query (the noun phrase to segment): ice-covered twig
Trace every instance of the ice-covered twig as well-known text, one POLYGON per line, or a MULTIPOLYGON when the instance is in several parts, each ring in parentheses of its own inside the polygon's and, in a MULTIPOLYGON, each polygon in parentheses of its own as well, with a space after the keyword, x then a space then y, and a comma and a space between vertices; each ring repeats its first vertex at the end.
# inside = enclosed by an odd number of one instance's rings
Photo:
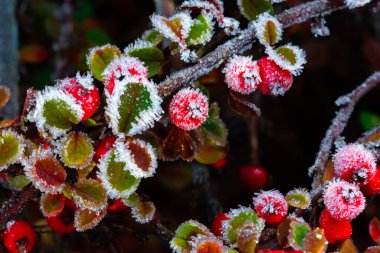
MULTIPOLYGON (((160 96, 164 97, 170 95, 175 90, 200 78, 221 65, 226 60, 234 54, 238 54, 250 48, 255 39, 255 30, 254 26, 250 26, 240 34, 240 35, 226 42, 218 47, 213 51, 201 58, 198 63, 194 65, 181 70, 169 76, 163 81, 158 86, 160 96)), ((292 25, 304 22, 310 19, 330 14, 331 12, 343 9, 348 8, 344 2, 340 0, 336 1, 319 0, 315 0, 286 10, 277 16, 277 18, 283 25, 283 27, 288 27, 292 25)))
POLYGON ((317 156, 313 165, 309 169, 309 175, 314 176, 312 186, 313 189, 315 189, 321 185, 321 181, 325 166, 330 156, 331 150, 336 139, 340 136, 344 129, 357 102, 380 82, 380 72, 374 72, 365 82, 359 86, 354 90, 348 94, 339 98, 336 103, 336 104, 340 105, 344 104, 345 106, 340 109, 337 113, 326 133, 321 143, 317 156))

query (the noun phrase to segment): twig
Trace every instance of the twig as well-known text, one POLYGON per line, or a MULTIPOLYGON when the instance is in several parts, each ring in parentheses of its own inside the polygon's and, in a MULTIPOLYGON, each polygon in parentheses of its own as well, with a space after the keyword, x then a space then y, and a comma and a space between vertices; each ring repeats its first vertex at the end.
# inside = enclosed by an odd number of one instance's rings
MULTIPOLYGON (((170 95, 171 93, 179 88, 196 80, 218 67, 227 59, 233 55, 244 51, 250 48, 255 39, 255 30, 253 26, 250 26, 238 36, 217 47, 214 51, 209 53, 200 59, 199 63, 179 71, 171 75, 161 82, 158 86, 160 96, 164 97, 170 95)), ((317 0, 312 2, 306 3, 286 10, 277 16, 278 20, 282 23, 284 27, 288 27, 292 25, 301 23, 313 18, 329 14, 335 11, 347 8, 343 1, 335 1, 317 0)))
POLYGON ((314 189, 318 188, 321 184, 324 169, 329 158, 331 149, 335 140, 340 136, 344 129, 357 102, 380 82, 380 72, 375 72, 362 84, 350 93, 346 95, 339 98, 336 102, 337 105, 345 105, 337 113, 326 133, 321 143, 320 148, 314 163, 309 169, 309 174, 310 176, 314 175, 312 186, 313 190, 314 189))

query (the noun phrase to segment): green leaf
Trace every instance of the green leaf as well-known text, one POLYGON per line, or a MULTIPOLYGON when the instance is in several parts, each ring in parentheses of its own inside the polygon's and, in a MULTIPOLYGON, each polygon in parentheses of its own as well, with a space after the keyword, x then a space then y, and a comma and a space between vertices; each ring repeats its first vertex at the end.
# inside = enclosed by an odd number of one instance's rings
POLYGON ((290 231, 288 237, 288 239, 292 247, 297 250, 304 250, 304 240, 306 236, 311 230, 310 226, 308 224, 296 221, 292 221, 290 224, 290 231))
POLYGON ((59 153, 62 161, 67 167, 74 168, 83 168, 89 165, 93 157, 93 148, 91 140, 87 136, 87 135, 81 132, 71 132, 62 139, 61 147, 59 147, 59 153))
POLYGON ((153 46, 157 46, 162 40, 164 38, 157 30, 153 29, 151 30, 147 30, 149 31, 145 32, 142 38, 143 40, 148 42, 152 44, 153 46))
POLYGON ((80 232, 94 228, 98 223, 102 220, 106 213, 106 210, 102 210, 99 212, 92 211, 88 209, 78 209, 75 213, 74 219, 74 223, 76 230, 80 232))
POLYGON ((203 44, 211 39, 213 26, 210 19, 208 19, 205 15, 201 14, 194 20, 194 21, 189 33, 188 38, 187 36, 186 41, 187 45, 194 45, 203 44))
POLYGON ((62 194, 44 194, 41 196, 40 203, 40 207, 44 216, 47 217, 55 216, 63 210, 65 202, 65 196, 62 194))
POLYGON ((307 209, 310 204, 310 195, 308 191, 304 189, 296 189, 289 192, 288 193, 285 198, 288 204, 289 205, 298 208, 303 209, 307 209))
POLYGON ((12 134, 6 134, 1 136, 0 137, 0 168, 4 166, 6 166, 13 162, 17 157, 19 155, 20 149, 20 145, 21 145, 18 139, 12 134))
POLYGON ((122 198, 122 201, 125 205, 130 207, 135 205, 141 201, 141 197, 135 192, 133 193, 127 197, 122 198))
POLYGON ((292 65, 295 65, 298 61, 296 52, 292 49, 287 47, 280 47, 276 49, 277 54, 281 56, 281 57, 287 61, 292 65))
POLYGON ((116 155, 114 150, 111 150, 103 159, 107 160, 102 162, 98 165, 100 172, 100 177, 109 195, 114 198, 124 198, 128 197, 131 193, 135 191, 140 181, 140 180, 135 177, 131 175, 130 171, 124 169, 126 164, 123 162, 119 162, 115 160, 116 155))
POLYGON ((121 55, 121 53, 118 48, 114 46, 107 45, 99 48, 93 48, 90 52, 88 56, 87 62, 91 71, 96 79, 103 82, 104 80, 102 74, 104 70, 113 60, 121 55))
POLYGON ((47 125, 55 127, 59 129, 64 129, 62 130, 70 129, 72 125, 73 124, 77 124, 81 121, 80 120, 76 115, 74 112, 73 108, 63 100, 59 99, 53 99, 45 102, 43 106, 43 116, 47 125))
POLYGON ((13 177, 9 175, 7 176, 7 180, 9 184, 9 185, 12 189, 20 191, 26 186, 32 182, 24 175, 18 175, 13 177))
POLYGON ((171 240, 170 244, 173 250, 177 252, 189 252, 192 248, 188 241, 190 241, 192 237, 196 237, 198 235, 206 235, 204 236, 211 235, 211 234, 207 228, 202 224, 198 222, 193 220, 190 220, 183 223, 177 228, 175 237, 171 240))
POLYGON ((92 179, 82 179, 72 186, 72 195, 74 200, 77 205, 83 209, 88 209, 94 211, 98 211, 104 209, 107 204, 107 197, 105 188, 97 181, 92 179))
POLYGON ((271 45, 279 41, 281 32, 274 22, 272 20, 268 20, 265 24, 263 28, 261 37, 265 40, 266 44, 271 45))
POLYGON ((206 120, 202 125, 202 130, 205 136, 209 143, 210 144, 218 146, 225 146, 227 141, 227 130, 224 123, 222 121, 219 117, 219 107, 217 103, 213 103, 210 107, 209 114, 208 118, 206 120))
POLYGON ((145 64, 148 68, 148 77, 151 77, 155 75, 160 72, 164 58, 164 55, 162 51, 156 47, 143 47, 141 48, 129 49, 127 53, 127 55, 138 58, 145 63, 145 64))
POLYGON ((238 4, 241 12, 248 20, 255 20, 259 14, 260 15, 262 13, 267 12, 272 15, 274 15, 274 10, 269 0, 238 0, 238 4))
POLYGON ((380 116, 374 113, 367 111, 362 111, 359 113, 359 117, 360 123, 364 131, 368 131, 373 128, 380 125, 380 116))

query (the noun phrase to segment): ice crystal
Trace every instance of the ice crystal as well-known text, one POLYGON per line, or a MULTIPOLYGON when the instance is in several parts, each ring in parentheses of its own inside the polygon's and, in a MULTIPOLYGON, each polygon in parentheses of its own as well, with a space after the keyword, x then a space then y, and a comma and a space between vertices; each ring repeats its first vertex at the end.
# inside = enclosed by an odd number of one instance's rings
POLYGON ((345 0, 346 5, 351 9, 363 6, 371 2, 371 0, 345 0))
POLYGON ((96 212, 88 210, 83 210, 79 209, 75 211, 74 220, 74 226, 76 230, 76 231, 81 232, 92 229, 99 224, 99 222, 103 219, 107 212, 106 209, 102 210, 103 211, 96 212), (87 223, 81 223, 81 219, 86 219, 87 223), (82 217, 84 216, 91 216, 93 217, 89 219, 86 217, 82 217))
POLYGON ((261 80, 258 67, 257 62, 252 60, 252 57, 239 56, 235 55, 230 58, 223 70, 225 74, 225 80, 228 85, 233 91, 238 92, 242 94, 249 94, 256 90, 258 84, 261 80))
POLYGON ((95 55, 97 51, 103 51, 103 50, 108 48, 112 48, 116 51, 120 50, 115 46, 110 44, 106 44, 104 45, 91 48, 86 57, 86 62, 88 66, 92 65, 90 64, 91 58, 95 55))
POLYGON ((124 49, 124 54, 128 55, 129 52, 133 50, 146 48, 150 48, 153 47, 152 43, 149 42, 141 39, 137 39, 136 41, 129 45, 124 49))
POLYGON ((267 47, 266 50, 267 55, 268 54, 269 58, 273 60, 278 65, 283 69, 290 71, 293 75, 297 75, 301 74, 303 67, 306 62, 306 56, 304 50, 296 46, 289 44, 288 44, 275 49, 271 47, 267 47), (289 58, 287 58, 283 55, 280 53, 282 52, 278 51, 283 49, 287 51, 292 54, 289 58))
POLYGON ((279 214, 282 215, 287 214, 288 208, 286 201, 283 195, 277 190, 271 190, 269 191, 261 191, 261 192, 256 194, 256 195, 253 199, 253 204, 256 210, 260 208, 260 212, 270 215, 271 214, 275 214, 275 215, 279 214))
POLYGON ((298 195, 303 197, 305 198, 300 199, 294 198, 293 197, 291 201, 297 206, 301 206, 305 207, 302 209, 304 209, 308 208, 311 202, 311 198, 310 194, 307 189, 303 188, 297 188, 290 191, 286 194, 285 199, 286 199, 290 196, 294 195, 298 195))
POLYGON ((330 35, 330 31, 327 25, 326 24, 326 19, 322 17, 316 21, 311 23, 311 31, 315 37, 319 37, 328 36, 330 35))
POLYGON ((325 188, 323 194, 324 203, 328 211, 333 218, 339 220, 350 220, 356 217, 364 210, 365 206, 365 198, 363 194, 357 185, 345 181, 337 180, 332 180, 325 188))
POLYGON ((274 17, 267 12, 260 14, 257 18, 253 23, 254 26, 256 30, 256 36, 261 44, 265 46, 271 45, 276 43, 281 40, 283 31, 281 23, 274 17), (272 42, 271 39, 275 39, 272 42), (270 38, 273 37, 274 35, 274 38, 270 38))

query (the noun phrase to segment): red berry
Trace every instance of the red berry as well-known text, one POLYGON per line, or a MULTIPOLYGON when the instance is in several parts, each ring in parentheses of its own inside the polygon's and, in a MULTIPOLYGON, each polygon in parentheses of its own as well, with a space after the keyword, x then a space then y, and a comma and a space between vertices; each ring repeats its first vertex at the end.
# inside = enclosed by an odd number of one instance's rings
POLYGON ((292 248, 289 248, 289 250, 288 248, 286 252, 289 253, 302 253, 304 252, 300 250, 296 250, 292 248))
POLYGON ((358 186, 352 183, 336 180, 338 181, 331 181, 327 186, 324 191, 323 196, 324 202, 326 209, 334 219, 341 220, 350 220, 358 216, 362 212, 365 207, 365 198, 363 194, 360 190, 358 186))
POLYGON ((76 99, 77 103, 81 106, 84 113, 81 120, 84 121, 91 117, 97 110, 100 104, 100 97, 99 92, 97 88, 91 84, 88 84, 85 86, 81 84, 82 80, 78 80, 79 76, 78 74, 76 78, 64 79, 61 83, 62 88, 64 89, 76 99))
POLYGON ((374 242, 379 244, 380 242, 380 222, 377 218, 373 218, 375 219, 372 219, 369 225, 369 233, 371 237, 374 242))
POLYGON ((70 233, 74 231, 75 231, 74 222, 74 218, 75 212, 77 208, 75 204, 71 201, 67 199, 66 199, 64 208, 60 213, 55 216, 50 217, 46 218, 47 223, 51 228, 54 231, 60 233, 70 233))
POLYGON ((336 175, 340 178, 347 181, 352 182, 357 182, 361 186, 365 185, 370 180, 371 180, 376 172, 376 161, 372 153, 368 150, 361 144, 348 144, 339 149, 336 153, 334 157, 334 170, 336 175))
POLYGON ((222 159, 216 162, 217 163, 212 164, 215 169, 219 170, 223 168, 227 163, 227 160, 226 159, 222 159))
POLYGON ((274 226, 281 222, 287 215, 288 210, 288 206, 286 201, 283 195, 279 191, 275 190, 271 190, 269 191, 264 191, 259 194, 253 198, 253 204, 256 211, 260 217, 264 219, 266 223, 270 224, 274 226))
POLYGON ((226 65, 223 71, 225 74, 225 80, 229 88, 236 92, 243 94, 249 94, 256 90, 260 78, 258 69, 257 62, 253 61, 251 57, 240 56, 236 56, 232 57, 226 65))
POLYGON ((12 221, 7 224, 7 227, 4 233, 4 239, 3 237, 5 247, 12 253, 26 252, 30 252, 33 248, 35 246, 37 237, 35 232, 31 226, 27 222, 20 220, 16 221, 12 221))
POLYGON ((222 236, 222 222, 226 220, 228 220, 228 218, 225 213, 219 213, 214 219, 212 224, 211 231, 214 235, 218 236, 222 236))
POLYGON ((107 210, 110 212, 119 212, 129 210, 129 207, 128 207, 123 203, 121 199, 116 199, 112 204, 107 207, 107 210))
POLYGON ((193 130, 199 127, 206 119, 208 115, 209 106, 207 97, 199 91, 195 89, 190 88, 186 88, 181 90, 175 95, 173 97, 170 104, 169 111, 170 117, 174 125, 182 129, 187 130, 193 130))
POLYGON ((283 95, 291 87, 293 82, 293 78, 292 74, 288 71, 280 68, 275 62, 271 60, 267 57, 262 57, 257 63, 259 67, 259 70, 261 81, 258 86, 259 89, 262 93, 272 95, 283 95))
POLYGON ((329 243, 333 244, 344 241, 350 237, 352 232, 352 228, 350 222, 351 221, 345 220, 340 221, 331 217, 330 213, 326 210, 323 210, 320 217, 319 222, 319 227, 324 230, 325 236, 327 240, 329 243))
POLYGON ((107 136, 100 140, 96 148, 94 156, 94 161, 97 162, 99 161, 101 157, 107 153, 113 146, 116 141, 117 138, 116 137, 111 135, 112 136, 107 136))
POLYGON ((380 168, 378 165, 375 174, 362 189, 365 194, 369 196, 374 196, 380 193, 380 168))
POLYGON ((265 169, 259 166, 244 166, 240 168, 240 179, 243 184, 249 188, 255 190, 259 190, 261 189, 267 184, 268 180, 268 175, 265 169))

